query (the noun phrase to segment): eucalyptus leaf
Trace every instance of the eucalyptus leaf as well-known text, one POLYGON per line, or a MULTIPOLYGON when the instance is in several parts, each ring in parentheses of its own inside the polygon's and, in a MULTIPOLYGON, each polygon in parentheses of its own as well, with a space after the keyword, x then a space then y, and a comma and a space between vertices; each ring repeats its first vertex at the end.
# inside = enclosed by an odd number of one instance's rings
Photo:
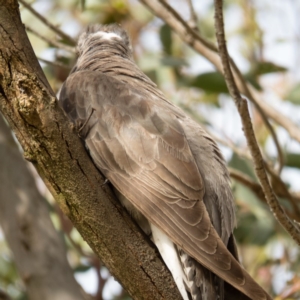
POLYGON ((92 266, 83 265, 79 265, 75 267, 74 270, 75 274, 77 272, 84 272, 88 271, 91 267, 92 266))
POLYGON ((286 163, 285 165, 290 167, 299 168, 300 168, 300 153, 287 153, 285 157, 286 159, 286 163))
POLYGON ((186 61, 184 59, 168 56, 161 58, 161 63, 166 66, 177 67, 186 66, 188 65, 186 61))
POLYGON ((272 62, 258 62, 254 64, 253 64, 251 69, 249 73, 255 77, 270 73, 283 72, 287 71, 288 70, 284 67, 277 65, 272 62))
POLYGON ((198 88, 204 90, 205 92, 216 93, 228 93, 228 90, 223 76, 218 72, 210 72, 206 73, 203 73, 197 76, 193 79, 190 81, 189 86, 198 88))
POLYGON ((164 51, 168 54, 171 55, 172 51, 172 32, 170 27, 166 24, 164 24, 160 29, 160 39, 162 43, 164 51))
POLYGON ((262 91, 262 87, 261 86, 254 75, 252 73, 248 73, 244 75, 244 77, 251 85, 257 89, 257 90, 262 91))

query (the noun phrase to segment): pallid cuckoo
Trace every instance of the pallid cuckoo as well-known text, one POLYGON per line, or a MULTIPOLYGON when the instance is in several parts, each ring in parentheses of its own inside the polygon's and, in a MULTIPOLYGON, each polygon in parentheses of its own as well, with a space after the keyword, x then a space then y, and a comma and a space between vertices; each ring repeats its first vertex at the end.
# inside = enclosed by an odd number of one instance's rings
POLYGON ((137 66, 133 60, 131 46, 127 33, 117 25, 91 25, 79 38, 77 48, 78 60, 62 87, 59 98, 64 111, 76 126, 95 164, 114 187, 118 197, 144 231, 151 235, 163 259, 171 272, 184 300, 241 299, 249 299, 262 300, 271 298, 248 274, 239 263, 234 238, 232 232, 235 225, 235 216, 233 198, 229 183, 229 176, 222 156, 216 144, 206 132, 180 109, 167 100, 157 87, 137 66))

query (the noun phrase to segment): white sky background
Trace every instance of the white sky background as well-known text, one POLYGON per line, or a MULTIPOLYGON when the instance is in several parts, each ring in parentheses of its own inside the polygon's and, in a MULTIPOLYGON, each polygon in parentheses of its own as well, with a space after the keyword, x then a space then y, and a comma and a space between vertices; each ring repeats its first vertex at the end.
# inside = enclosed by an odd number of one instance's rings
MULTIPOLYGON (((300 10, 300 0, 253 0, 257 7, 259 8, 257 18, 260 25, 264 32, 265 43, 264 59, 288 68, 290 71, 287 75, 277 74, 266 75, 262 79, 263 85, 266 89, 263 96, 263 99, 290 117, 300 125, 300 108, 278 99, 277 93, 273 92, 274 88, 281 85, 285 75, 289 81, 295 82, 300 81, 300 24, 299 20, 300 10), (283 42, 278 43, 279 39, 283 42)), ((200 108, 202 114, 210 115, 215 121, 216 128, 232 139, 232 140, 241 144, 246 144, 241 128, 239 117, 236 111, 233 101, 221 101, 222 110, 211 108, 204 105, 200 108)), ((241 70, 245 70, 249 67, 240 53, 240 49, 243 41, 238 38, 228 40, 229 52, 234 59, 241 70)), ((76 278, 89 293, 96 293, 97 281, 95 272, 91 270, 84 273, 76 274, 76 278)), ((227 13, 225 17, 226 30, 230 33, 239 27, 239 23, 242 17, 240 9, 236 6, 231 8, 227 13)), ((199 56, 194 56, 191 60, 189 70, 191 73, 196 74, 214 70, 212 66, 206 60, 199 56)), ((151 30, 144 30, 141 40, 145 48, 157 50, 161 49, 160 41, 156 33, 151 30)), ((71 20, 67 13, 62 13, 58 16, 61 21, 61 28, 69 34, 75 37, 78 33, 80 28, 77 22, 71 20)), ((283 129, 278 130, 279 140, 285 147, 291 151, 300 153, 300 148, 299 144, 291 140, 283 129)), ((290 183, 293 189, 299 189, 299 171, 289 169, 283 171, 283 178, 290 183)), ((214 0, 194 0, 195 8, 199 17, 204 16, 209 8, 212 4, 214 0)), ((111 280, 104 292, 104 299, 108 300, 112 298, 112 294, 119 292, 119 286, 115 281, 111 280)), ((34 8, 44 15, 48 10, 51 5, 51 1, 41 0, 34 3, 34 8)), ((43 58, 49 60, 54 60, 54 50, 49 49, 38 54, 43 58)), ((272 141, 270 139, 267 149, 270 154, 276 156, 276 151, 272 141)), ((180 11, 188 13, 187 9, 180 7, 180 11)), ((231 155, 227 150, 224 154, 227 158, 231 155)), ((176 7, 177 0, 174 0, 170 2, 176 7)), ((278 293, 281 287, 276 284, 278 293)), ((91 0, 86 0, 87 7, 91 0)), ((279 270, 285 274, 281 276, 289 276, 281 270, 279 270)), ((155 23, 162 24, 158 19, 155 23)))

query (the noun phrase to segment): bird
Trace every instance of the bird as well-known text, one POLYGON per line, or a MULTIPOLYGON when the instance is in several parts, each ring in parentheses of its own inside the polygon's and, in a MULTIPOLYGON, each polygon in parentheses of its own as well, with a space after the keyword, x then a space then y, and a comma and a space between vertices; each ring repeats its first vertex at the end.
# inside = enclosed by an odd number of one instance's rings
POLYGON ((117 197, 143 231, 151 238, 172 275, 183 300, 207 300, 252 299, 259 300, 272 299, 270 295, 257 284, 240 263, 233 231, 236 225, 234 200, 230 184, 230 179, 225 161, 215 141, 204 129, 181 109, 168 100, 155 84, 141 70, 134 61, 131 43, 127 32, 117 24, 102 25, 94 24, 88 26, 78 39, 76 50, 77 60, 59 93, 59 104, 80 135, 91 158, 98 169, 112 185, 117 197))

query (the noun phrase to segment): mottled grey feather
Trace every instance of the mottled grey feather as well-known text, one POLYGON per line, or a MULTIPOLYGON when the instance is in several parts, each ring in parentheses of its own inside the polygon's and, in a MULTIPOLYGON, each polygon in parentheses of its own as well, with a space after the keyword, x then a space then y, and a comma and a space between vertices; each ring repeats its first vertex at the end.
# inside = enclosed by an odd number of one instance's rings
POLYGON ((71 74, 63 86, 60 95, 60 102, 65 112, 75 124, 84 140, 92 158, 99 169, 110 181, 122 196, 129 200, 134 207, 153 224, 164 231, 178 247, 178 251, 186 275, 189 279, 186 285, 193 299, 224 299, 224 288, 223 279, 230 284, 231 296, 236 292, 254 299, 271 299, 251 278, 239 263, 233 245, 232 234, 235 223, 234 205, 229 183, 229 176, 222 156, 216 144, 206 132, 180 109, 165 99, 154 83, 139 69, 133 61, 130 43, 126 32, 117 26, 98 26, 90 26, 80 37, 77 49, 79 57, 71 74), (112 32, 118 35, 109 39, 103 38, 99 32, 112 32), (237 292, 231 285, 244 293, 237 292), (232 254, 227 248, 229 242, 232 254))

